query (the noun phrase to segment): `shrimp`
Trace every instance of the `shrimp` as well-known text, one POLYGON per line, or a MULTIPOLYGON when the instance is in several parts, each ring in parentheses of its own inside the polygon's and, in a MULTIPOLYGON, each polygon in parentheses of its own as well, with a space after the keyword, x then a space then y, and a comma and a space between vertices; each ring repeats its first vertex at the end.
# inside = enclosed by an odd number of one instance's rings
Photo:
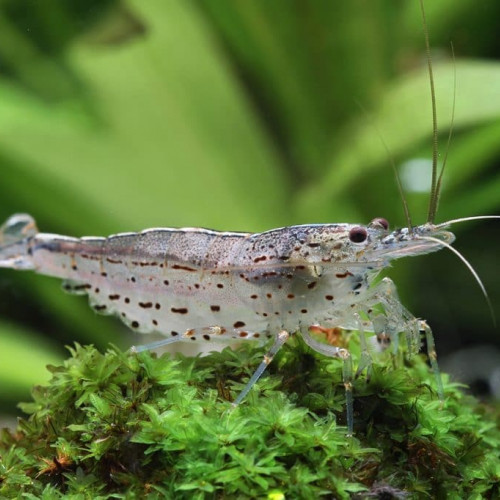
MULTIPOLYGON (((166 338, 134 350, 140 351, 180 341, 189 343, 234 340, 273 340, 260 365, 234 404, 240 403, 287 339, 297 331, 311 348, 325 355, 343 359, 349 430, 353 427, 351 386, 353 374, 351 356, 346 349, 319 342, 310 334, 320 328, 338 327, 345 330, 374 333, 381 344, 397 346, 398 333, 405 332, 410 352, 418 351, 421 330, 426 331, 430 358, 438 374, 432 334, 426 323, 414 317, 399 301, 394 283, 387 277, 376 283, 375 277, 395 259, 426 254, 450 245, 455 239, 445 224, 427 224, 390 231, 386 219, 376 218, 368 224, 319 224, 284 227, 260 233, 220 232, 197 228, 155 228, 136 233, 122 233, 105 238, 93 237, 74 238, 38 232, 33 217, 19 213, 9 218, 0 229, 0 267, 28 270, 64 279, 63 288, 70 293, 88 295, 91 306, 99 313, 116 315, 134 331, 144 334, 158 332, 166 338)), ((362 364, 370 363, 368 353, 363 352, 362 364)), ((438 381, 438 391, 443 391, 438 381)))

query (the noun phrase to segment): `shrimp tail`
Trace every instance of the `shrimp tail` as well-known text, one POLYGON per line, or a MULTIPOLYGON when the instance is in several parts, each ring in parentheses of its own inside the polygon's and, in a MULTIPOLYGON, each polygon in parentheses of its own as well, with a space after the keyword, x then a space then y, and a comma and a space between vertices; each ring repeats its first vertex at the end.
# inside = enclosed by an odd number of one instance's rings
POLYGON ((29 214, 15 214, 7 219, 7 220, 0 228, 0 267, 27 270, 35 268, 31 248, 31 243, 33 238, 38 232, 34 219, 29 214))

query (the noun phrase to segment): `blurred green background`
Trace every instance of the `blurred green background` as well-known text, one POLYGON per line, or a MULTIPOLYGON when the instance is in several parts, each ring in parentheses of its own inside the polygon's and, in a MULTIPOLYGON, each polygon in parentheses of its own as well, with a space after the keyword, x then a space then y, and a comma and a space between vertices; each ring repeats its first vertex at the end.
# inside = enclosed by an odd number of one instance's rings
MULTIPOLYGON (((158 226, 202 226, 226 230, 259 231, 288 224, 330 222, 367 222, 377 216, 386 217, 394 227, 406 224, 382 137, 402 174, 415 223, 425 222, 432 127, 421 18, 417 0, 77 0, 1 0, 0 5, 0 219, 17 212, 32 213, 42 231, 73 235, 103 235, 158 226)), ((426 5, 433 54, 443 154, 453 106, 454 71, 456 67, 455 127, 438 221, 471 215, 500 213, 500 44, 498 36, 499 0, 434 0, 426 5), (456 64, 451 61, 450 40, 454 45, 456 64)), ((44 366, 66 357, 63 345, 77 341, 105 347, 110 341, 126 347, 137 341, 116 319, 94 315, 83 298, 63 294, 58 280, 4 269, 0 270, 0 411, 14 411, 15 402, 28 397, 30 386, 48 379, 44 366)), ((449 251, 400 262, 388 273, 396 282, 405 305, 432 324, 441 356, 468 345, 499 344, 500 332, 495 329, 480 291, 464 267, 449 251)), ((458 240, 456 245, 471 261, 486 284, 498 319, 500 315, 499 252, 499 222, 467 223, 454 227, 458 240)))

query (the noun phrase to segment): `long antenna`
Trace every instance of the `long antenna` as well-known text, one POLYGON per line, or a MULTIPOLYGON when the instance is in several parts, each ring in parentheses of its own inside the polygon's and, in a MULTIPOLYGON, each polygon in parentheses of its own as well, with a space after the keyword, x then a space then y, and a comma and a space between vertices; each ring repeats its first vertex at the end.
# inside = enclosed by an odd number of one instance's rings
POLYGON ((437 167, 438 157, 438 128, 435 90, 432 63, 429 40, 428 29, 423 0, 420 0, 420 4, 422 17, 424 34, 426 55, 430 85, 432 110, 433 130, 433 137, 432 141, 433 145, 432 156, 432 176, 430 198, 428 212, 427 222, 433 223, 435 218, 439 194, 437 185, 438 181, 437 167))
POLYGON ((412 224, 411 217, 408 204, 405 195, 401 179, 393 158, 390 154, 390 152, 385 142, 381 136, 382 142, 389 158, 396 181, 398 189, 402 203, 405 216, 407 224, 408 230, 411 234, 412 230, 412 224))
POLYGON ((437 238, 426 236, 418 236, 419 239, 425 240, 441 244, 452 252, 462 261, 473 276, 477 284, 478 284, 485 299, 494 325, 496 328, 496 318, 493 307, 485 287, 481 280, 479 276, 472 266, 461 253, 449 244, 437 238))
POLYGON ((453 63, 454 74, 453 95, 453 101, 451 118, 448 137, 443 161, 439 176, 437 180, 436 191, 436 196, 435 211, 434 215, 435 217, 438 208, 439 198, 442 182, 443 175, 447 161, 450 148, 451 140, 453 133, 455 116, 456 102, 456 89, 457 85, 456 68, 456 63, 453 43, 450 43, 453 63))
POLYGON ((373 118, 359 101, 355 100, 356 104, 370 121, 376 132, 384 148, 389 162, 392 168, 403 207, 404 212, 407 225, 409 232, 412 232, 412 224, 411 217, 408 204, 405 196, 403 187, 400 176, 393 157, 387 144, 384 139, 383 135, 380 131, 376 123, 373 118))

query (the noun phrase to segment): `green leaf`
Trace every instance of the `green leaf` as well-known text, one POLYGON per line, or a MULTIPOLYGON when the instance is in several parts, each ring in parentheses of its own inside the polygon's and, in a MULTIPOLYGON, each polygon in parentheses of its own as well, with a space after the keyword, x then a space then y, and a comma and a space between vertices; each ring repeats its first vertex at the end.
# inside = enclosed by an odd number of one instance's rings
POLYGON ((4 397, 13 397, 21 392, 27 395, 29 390, 33 385, 45 383, 49 380, 51 375, 45 367, 49 364, 55 364, 61 362, 62 356, 55 355, 55 348, 47 341, 43 340, 33 332, 12 324, 0 322, 0 339, 2 348, 0 358, 0 380, 2 380, 2 393, 4 397))
MULTIPOLYGON (((98 51, 83 45, 75 47, 68 56, 75 70, 86 83, 88 102, 64 102, 48 106, 4 84, 0 89, 0 147, 15 157, 37 166, 38 171, 77 195, 95 210, 113 218, 115 230, 139 229, 147 226, 211 224, 220 227, 255 228, 273 212, 279 224, 279 207, 285 203, 288 181, 280 173, 279 161, 271 141, 263 133, 259 122, 234 76, 226 68, 216 45, 210 38, 207 26, 189 2, 135 2, 134 8, 148 26, 147 35, 123 46, 98 51), (259 204, 255 198, 255 190, 259 187, 259 204)), ((92 230, 92 220, 87 226, 92 230)))

